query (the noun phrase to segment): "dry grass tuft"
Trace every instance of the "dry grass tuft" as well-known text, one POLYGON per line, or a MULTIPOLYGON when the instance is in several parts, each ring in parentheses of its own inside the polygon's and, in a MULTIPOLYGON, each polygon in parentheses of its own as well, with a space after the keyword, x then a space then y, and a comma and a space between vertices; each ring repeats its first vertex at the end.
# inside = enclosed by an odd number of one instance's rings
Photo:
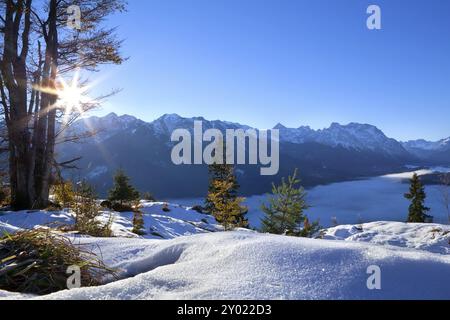
POLYGON ((73 244, 69 239, 48 229, 26 230, 13 235, 7 235, 0 239, 0 289, 13 292, 43 295, 67 289, 67 280, 69 276, 66 269, 71 266, 78 266, 81 271, 81 285, 84 287, 101 285, 106 276, 115 276, 114 270, 110 269, 93 253, 73 244))

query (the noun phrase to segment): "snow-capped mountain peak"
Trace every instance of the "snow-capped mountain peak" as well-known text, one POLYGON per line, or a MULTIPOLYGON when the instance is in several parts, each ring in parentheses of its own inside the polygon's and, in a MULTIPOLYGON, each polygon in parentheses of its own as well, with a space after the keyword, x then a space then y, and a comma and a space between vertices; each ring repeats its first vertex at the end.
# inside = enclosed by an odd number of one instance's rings
POLYGON ((280 124, 275 128, 280 130, 280 139, 287 142, 296 143, 315 142, 334 147, 342 147, 350 149, 380 151, 384 151, 388 153, 397 155, 406 152, 399 142, 393 139, 388 138, 381 130, 374 126, 368 124, 350 123, 346 125, 342 125, 336 122, 331 124, 329 128, 314 130, 307 126, 302 126, 297 129, 291 128, 287 128, 280 124))
MULTIPOLYGON (((450 148, 450 137, 434 143, 423 140, 419 140, 402 143, 388 137, 378 127, 368 124, 363 124, 354 122, 344 125, 334 122, 327 128, 315 130, 307 126, 301 126, 297 128, 289 128, 279 122, 274 128, 280 130, 280 141, 298 144, 313 142, 328 146, 365 151, 380 152, 394 156, 404 156, 413 149, 436 150, 450 148)), ((113 112, 103 117, 90 117, 77 122, 72 130, 83 132, 92 129, 103 132, 95 137, 95 141, 98 142, 110 137, 123 130, 136 132, 136 129, 143 126, 150 129, 155 135, 164 138, 170 136, 175 129, 184 129, 193 130, 195 121, 202 121, 204 130, 215 128, 224 131, 228 129, 251 129, 251 127, 237 123, 218 120, 207 120, 202 117, 185 118, 177 114, 166 114, 151 122, 145 122, 129 115, 119 116, 113 112)))
POLYGON ((182 128, 184 126, 180 125, 188 119, 183 118, 177 114, 166 114, 149 124, 154 129, 155 133, 160 134, 168 134, 174 130, 178 128, 182 128))
POLYGON ((422 139, 408 141, 403 143, 406 149, 413 150, 434 151, 436 151, 450 149, 450 137, 448 138, 437 141, 429 141, 422 139))
POLYGON ((445 139, 444 139, 440 141, 440 145, 443 146, 450 146, 450 137, 445 139))
POLYGON ((83 118, 75 122, 65 133, 67 136, 78 135, 82 136, 88 132, 95 133, 94 140, 96 143, 103 141, 119 132, 123 131, 132 130, 140 125, 144 124, 144 122, 131 115, 125 115, 119 116, 113 112, 102 117, 94 116, 86 118, 83 118))
POLYGON ((156 120, 157 121, 163 121, 167 123, 170 123, 177 122, 183 119, 182 117, 177 114, 173 113, 174 114, 165 114, 156 120))
POLYGON ((185 118, 180 116, 176 114, 167 114, 148 124, 153 128, 153 129, 156 134, 170 136, 173 131, 177 129, 186 129, 192 131, 194 127, 194 121, 202 121, 203 129, 205 130, 213 128, 223 131, 227 129, 250 129, 250 127, 248 126, 226 121, 216 120, 208 120, 203 117, 199 117, 185 118))
POLYGON ((131 125, 136 122, 141 122, 136 117, 129 115, 125 115, 119 116, 113 112, 102 117, 94 116, 87 118, 82 119, 76 122, 77 125, 81 127, 90 125, 94 127, 99 127, 97 126, 106 127, 111 127, 113 128, 117 126, 121 127, 125 127, 131 125))
POLYGON ((287 127, 280 123, 278 123, 274 128, 274 129, 279 130, 284 130, 288 129, 287 127))

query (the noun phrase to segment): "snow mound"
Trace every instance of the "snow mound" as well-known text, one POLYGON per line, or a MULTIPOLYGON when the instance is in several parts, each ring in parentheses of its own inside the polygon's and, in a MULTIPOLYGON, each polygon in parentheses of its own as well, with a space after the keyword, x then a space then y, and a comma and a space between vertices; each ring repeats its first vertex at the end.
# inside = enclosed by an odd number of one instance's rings
MULTIPOLYGON (((61 292, 38 298, 43 299, 201 299, 450 299, 450 257, 412 249, 352 242, 294 238, 253 233, 241 232, 223 232, 184 237, 166 241, 135 239, 100 239, 94 243, 101 248, 105 261, 111 266, 122 269, 122 275, 135 276, 95 288, 84 288, 61 292), (381 267, 382 290, 371 290, 367 289, 368 267, 374 265, 381 267)), ((80 241, 94 241, 94 239, 80 239, 80 241)))
POLYGON ((343 225, 324 230, 324 239, 333 240, 338 240, 362 242, 367 242, 382 245, 389 245, 410 248, 443 254, 450 254, 450 226, 435 224, 413 224, 394 222, 375 222, 371 223, 363 224, 357 226, 353 225, 343 225))
MULTIPOLYGON (((224 300, 283 299, 450 299, 450 226, 434 224, 411 224, 391 222, 377 222, 359 225, 348 225, 322 230, 323 239, 308 239, 262 234, 247 230, 238 230, 234 232, 213 232, 222 230, 213 217, 201 214, 187 207, 172 204, 141 202, 147 234, 144 238, 131 233, 133 213, 104 212, 102 219, 108 219, 110 214, 114 215, 113 231, 117 238, 94 238, 68 234, 72 242, 96 253, 109 266, 117 270, 120 280, 97 287, 68 290, 41 297, 10 293, 0 290, 0 299, 80 299, 84 300, 101 299, 128 300, 151 299, 220 299, 224 300), (381 290, 368 290, 368 267, 378 266, 381 271, 381 290)), ((40 226, 73 223, 73 216, 69 211, 51 212, 38 211, 0 214, 0 231, 15 232, 23 228, 31 229, 40 226)))

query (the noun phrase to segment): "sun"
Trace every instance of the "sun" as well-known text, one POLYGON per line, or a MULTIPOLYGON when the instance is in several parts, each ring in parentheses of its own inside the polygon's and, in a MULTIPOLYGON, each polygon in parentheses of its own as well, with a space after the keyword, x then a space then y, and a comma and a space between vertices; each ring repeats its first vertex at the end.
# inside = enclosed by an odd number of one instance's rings
POLYGON ((72 79, 69 85, 63 78, 59 78, 57 84, 56 94, 58 97, 57 103, 57 107, 62 108, 65 112, 69 113, 73 111, 78 112, 83 112, 83 105, 94 102, 87 94, 89 88, 88 86, 84 86, 79 83, 79 75, 77 71, 72 79))
POLYGON ((68 87, 62 89, 57 92, 58 96, 58 104, 67 108, 71 109, 82 104, 82 100, 86 99, 83 95, 84 92, 82 88, 78 88, 68 87))
POLYGON ((96 100, 89 97, 87 92, 93 87, 91 86, 81 84, 79 78, 80 78, 79 71, 76 71, 69 83, 62 77, 58 77, 56 80, 55 88, 51 88, 38 86, 34 87, 35 90, 53 95, 57 97, 56 102, 53 107, 59 109, 65 114, 69 114, 73 112, 83 113, 86 106, 92 105, 96 103, 96 100))
POLYGON ((82 116, 99 106, 101 102, 107 96, 102 96, 95 98, 90 97, 89 94, 90 90, 96 87, 102 80, 100 79, 89 81, 88 85, 86 81, 80 81, 80 70, 75 70, 70 77, 65 78, 60 75, 57 76, 53 87, 35 85, 33 88, 34 90, 54 96, 56 100, 50 108, 45 111, 49 111, 50 109, 57 110, 62 123, 68 123, 74 119, 82 116))

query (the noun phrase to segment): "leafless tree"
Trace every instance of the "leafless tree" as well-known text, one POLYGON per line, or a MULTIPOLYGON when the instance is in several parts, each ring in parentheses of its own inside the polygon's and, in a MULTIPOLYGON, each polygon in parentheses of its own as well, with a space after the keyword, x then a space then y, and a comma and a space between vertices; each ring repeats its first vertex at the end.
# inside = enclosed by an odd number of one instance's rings
MULTIPOLYGON (((46 207, 48 203, 50 183, 55 164, 55 145, 62 131, 84 112, 97 106, 97 102, 85 103, 79 108, 67 108, 58 104, 59 78, 72 75, 78 70, 94 71, 102 64, 111 63, 120 64, 123 60, 119 52, 121 43, 115 36, 115 29, 107 29, 102 26, 106 17, 115 12, 124 10, 126 4, 120 0, 0 0, 0 40, 1 55, 0 60, 0 102, 3 112, 2 116, 6 127, 9 158, 9 173, 12 207, 17 210, 46 207), (69 17, 68 8, 76 4, 82 11, 81 29, 68 28, 67 23, 69 17), (69 120, 61 124, 60 119, 69 120)), ((66 135, 62 140, 71 140, 66 135)))

